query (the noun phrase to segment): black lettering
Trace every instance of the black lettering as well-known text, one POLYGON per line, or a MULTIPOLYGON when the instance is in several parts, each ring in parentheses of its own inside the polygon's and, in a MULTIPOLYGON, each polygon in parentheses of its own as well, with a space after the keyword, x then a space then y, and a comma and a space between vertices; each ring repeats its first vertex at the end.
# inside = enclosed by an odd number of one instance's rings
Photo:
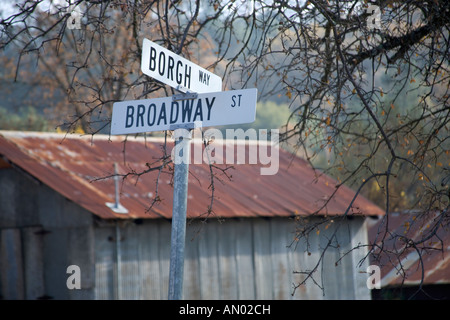
POLYGON ((158 61, 158 69, 159 75, 163 76, 164 75, 165 65, 165 56, 164 52, 160 52, 159 58, 158 61))
POLYGON ((134 114, 134 106, 127 106, 126 119, 125 127, 128 128, 132 126, 133 126, 133 122, 134 122, 133 118, 134 114))
POLYGON ((204 84, 209 85, 209 83, 210 75, 201 71, 200 69, 199 72, 199 82, 203 83, 204 84))
POLYGON ((191 122, 191 117, 194 101, 195 100, 182 100, 182 122, 184 123, 188 122, 187 123, 191 122))
POLYGON ((182 68, 183 65, 181 61, 179 61, 177 62, 176 71, 176 81, 178 85, 179 83, 179 86, 182 82, 182 74, 179 69, 182 68))
POLYGON ((238 108, 241 104, 241 98, 242 94, 239 94, 238 97, 238 101, 236 105, 236 95, 232 95, 232 102, 231 107, 235 107, 238 106, 238 108))
POLYGON ((188 88, 189 90, 190 86, 191 72, 191 67, 187 65, 185 67, 185 72, 184 87, 188 88))
POLYGON ((211 112, 211 110, 212 108, 216 97, 213 97, 212 101, 210 103, 208 98, 206 98, 206 102, 208 111, 207 120, 210 120, 211 112))
POLYGON ((156 67, 156 49, 152 47, 150 49, 150 57, 149 66, 149 70, 154 71, 155 71, 156 67))
POLYGON ((178 118, 178 112, 179 106, 178 102, 174 101, 171 105, 171 109, 170 122, 171 124, 176 123, 176 122, 178 118), (174 111, 174 107, 176 104, 176 111, 174 111), (175 113, 175 118, 174 116, 175 113))
POLYGON ((141 104, 139 106, 138 104, 137 110, 136 127, 143 126, 144 126, 144 116, 143 118, 145 111, 145 106, 141 104))
POLYGON ((201 99, 198 99, 198 101, 196 109, 193 120, 191 121, 195 122, 197 118, 198 115, 200 117, 200 121, 203 121, 202 106, 202 104, 201 99))
POLYGON ((147 125, 149 126, 153 126, 156 120, 156 105, 152 103, 149 107, 147 115, 147 125), (151 114, 152 116, 152 121, 151 118, 151 114), (152 112, 153 110, 153 114, 152 112))
POLYGON ((173 80, 173 74, 174 64, 175 64, 174 60, 172 56, 169 56, 168 59, 168 67, 167 78, 171 80, 172 82, 173 80))
POLYGON ((161 107, 161 109, 158 120, 157 125, 161 125, 160 124, 163 119, 164 121, 165 126, 167 123, 166 114, 165 103, 163 103, 161 107))

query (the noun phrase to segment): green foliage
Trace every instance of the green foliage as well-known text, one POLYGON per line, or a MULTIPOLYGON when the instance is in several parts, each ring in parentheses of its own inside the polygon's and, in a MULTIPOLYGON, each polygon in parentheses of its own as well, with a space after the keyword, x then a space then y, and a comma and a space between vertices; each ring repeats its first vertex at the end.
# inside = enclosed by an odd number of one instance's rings
POLYGON ((244 131, 252 128, 256 130, 263 129, 280 129, 280 133, 282 128, 282 127, 286 125, 288 119, 291 112, 287 104, 279 104, 270 100, 265 102, 258 102, 256 110, 256 117, 253 123, 222 127, 218 127, 223 133, 225 138, 225 129, 236 129, 240 128, 244 130, 244 131))
POLYGON ((257 108, 256 115, 256 119, 254 123, 249 126, 256 129, 279 129, 285 125, 286 125, 288 118, 291 113, 287 104, 280 104, 270 101, 258 103, 257 108))
POLYGON ((34 131, 48 131, 48 125, 47 121, 44 116, 36 112, 35 108, 29 107, 24 107, 20 109, 17 113, 13 113, 4 107, 0 107, 0 130, 11 130, 34 131))
MULTIPOLYGON (((388 167, 392 153, 382 141, 380 133, 371 125, 367 113, 361 112, 362 108, 357 98, 340 107, 346 112, 341 112, 342 117, 332 122, 330 118, 324 118, 319 125, 320 129, 312 141, 310 150, 317 155, 312 160, 314 165, 352 188, 356 189, 362 184, 366 185, 361 190, 362 194, 384 209, 386 208, 386 193, 389 193, 389 211, 398 211, 421 207, 425 203, 431 203, 434 208, 440 208, 439 201, 430 199, 429 190, 437 190, 437 194, 447 194, 449 186, 444 183, 448 174, 450 148, 449 127, 433 123, 433 112, 423 112, 429 108, 434 112, 438 108, 426 99, 427 93, 426 89, 416 86, 414 81, 408 82, 403 90, 395 91, 394 87, 389 85, 389 74, 378 79, 387 90, 383 93, 381 86, 378 99, 371 105, 372 109, 383 127, 398 157, 406 160, 393 162, 392 167, 388 167), (340 132, 339 136, 330 134, 330 125, 340 132), (351 122, 345 122, 350 114, 353 118, 351 122), (390 174, 389 180, 384 176, 388 169, 390 174)), ((449 201, 444 199, 436 198, 446 205, 449 201)))

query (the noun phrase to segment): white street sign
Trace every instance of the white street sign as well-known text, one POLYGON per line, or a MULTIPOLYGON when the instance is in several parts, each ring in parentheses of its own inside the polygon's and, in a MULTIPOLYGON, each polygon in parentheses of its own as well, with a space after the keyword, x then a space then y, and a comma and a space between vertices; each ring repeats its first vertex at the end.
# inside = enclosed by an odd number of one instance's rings
POLYGON ((176 95, 172 97, 117 102, 113 104, 113 109, 111 125, 111 135, 141 133, 154 131, 173 130, 180 127, 192 128, 199 123, 203 127, 249 123, 254 122, 256 113, 257 89, 246 89, 198 94, 176 95), (185 99, 190 96, 193 99, 185 99))
POLYGON ((190 92, 201 93, 222 91, 222 78, 180 56, 147 39, 144 38, 143 43, 141 65, 141 69, 143 73, 176 89, 182 92, 190 92))

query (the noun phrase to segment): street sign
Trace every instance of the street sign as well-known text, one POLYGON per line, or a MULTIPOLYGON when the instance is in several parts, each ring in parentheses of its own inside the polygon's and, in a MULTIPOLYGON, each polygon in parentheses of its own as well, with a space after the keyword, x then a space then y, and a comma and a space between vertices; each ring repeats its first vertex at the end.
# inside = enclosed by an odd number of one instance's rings
POLYGON ((201 93, 222 91, 222 78, 180 56, 147 39, 144 38, 142 50, 141 69, 143 73, 176 89, 182 92, 190 92, 201 93))
POLYGON ((202 127, 250 123, 254 121, 256 113, 257 91, 257 88, 247 89, 197 94, 175 95, 171 97, 117 102, 113 104, 113 109, 111 125, 111 135, 141 133, 154 131, 173 130, 180 127, 193 128, 195 123, 201 122, 202 127))

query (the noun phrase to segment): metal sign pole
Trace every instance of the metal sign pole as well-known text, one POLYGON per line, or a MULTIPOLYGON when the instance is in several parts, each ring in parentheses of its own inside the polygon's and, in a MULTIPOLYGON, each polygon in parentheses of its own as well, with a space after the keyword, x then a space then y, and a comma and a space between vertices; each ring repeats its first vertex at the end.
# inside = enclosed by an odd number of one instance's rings
POLYGON ((184 266, 184 253, 185 245, 186 223, 187 197, 190 152, 191 130, 181 129, 176 129, 174 132, 175 138, 174 171, 174 182, 173 205, 172 221, 171 240, 170 267, 168 300, 178 300, 182 299, 183 278, 184 266))

